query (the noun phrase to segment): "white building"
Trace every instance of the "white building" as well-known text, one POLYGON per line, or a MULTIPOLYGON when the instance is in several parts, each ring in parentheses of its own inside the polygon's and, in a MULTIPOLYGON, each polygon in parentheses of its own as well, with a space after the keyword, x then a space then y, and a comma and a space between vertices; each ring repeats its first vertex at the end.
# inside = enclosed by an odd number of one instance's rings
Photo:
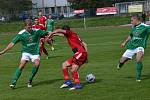
POLYGON ((67 0, 32 0, 33 10, 33 15, 36 15, 38 10, 42 10, 44 14, 49 14, 53 13, 58 14, 62 14, 67 15, 68 14, 69 15, 72 11, 72 9, 70 7, 69 1, 68 3, 67 0))

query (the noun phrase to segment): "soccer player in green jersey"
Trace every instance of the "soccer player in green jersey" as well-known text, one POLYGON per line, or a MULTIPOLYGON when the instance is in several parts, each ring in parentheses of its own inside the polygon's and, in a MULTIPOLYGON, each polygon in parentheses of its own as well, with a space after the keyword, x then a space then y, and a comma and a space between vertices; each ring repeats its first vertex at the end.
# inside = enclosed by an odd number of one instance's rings
POLYGON ((54 28, 54 20, 53 20, 51 15, 49 15, 47 20, 46 21, 46 26, 44 27, 46 27, 48 32, 53 32, 54 28))
POLYGON ((126 39, 121 45, 122 47, 126 46, 127 50, 125 52, 122 56, 117 67, 118 71, 124 64, 124 63, 131 59, 132 59, 133 56, 136 55, 136 81, 140 82, 141 80, 141 76, 142 68, 143 66, 142 61, 144 54, 144 49, 146 48, 147 42, 150 32, 150 26, 147 25, 143 23, 141 23, 141 18, 137 15, 133 15, 131 18, 131 24, 133 25, 130 33, 126 39))
POLYGON ((5 53, 9 50, 13 48, 14 47, 16 43, 21 42, 22 46, 22 55, 19 67, 17 68, 14 76, 10 85, 10 86, 12 89, 15 88, 17 81, 19 78, 21 74, 23 69, 28 61, 30 60, 34 63, 34 67, 32 68, 32 72, 30 76, 29 75, 28 83, 28 87, 32 87, 32 81, 37 72, 39 68, 40 62, 40 54, 39 56, 40 50, 40 37, 43 36, 48 35, 48 32, 47 32, 40 30, 36 30, 32 29, 32 23, 30 19, 26 19, 25 22, 25 29, 21 30, 8 45, 5 49, 0 52, 0 56, 1 55, 5 53))
MULTIPOLYGON (((53 32, 54 28, 54 25, 55 21, 53 20, 51 15, 49 15, 47 20, 46 21, 45 28, 46 26, 46 31, 49 32, 53 32)), ((53 42, 52 44, 53 40, 52 41, 48 39, 46 40, 49 45, 51 45, 51 49, 52 51, 56 48, 53 47, 53 42)))

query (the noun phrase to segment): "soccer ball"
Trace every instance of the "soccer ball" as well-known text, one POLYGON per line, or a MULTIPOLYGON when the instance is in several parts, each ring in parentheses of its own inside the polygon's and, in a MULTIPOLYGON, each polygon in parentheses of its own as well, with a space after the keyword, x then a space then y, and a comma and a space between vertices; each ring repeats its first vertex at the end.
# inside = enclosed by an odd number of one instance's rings
POLYGON ((91 83, 95 81, 95 76, 92 74, 88 74, 86 77, 86 81, 89 83, 91 83))

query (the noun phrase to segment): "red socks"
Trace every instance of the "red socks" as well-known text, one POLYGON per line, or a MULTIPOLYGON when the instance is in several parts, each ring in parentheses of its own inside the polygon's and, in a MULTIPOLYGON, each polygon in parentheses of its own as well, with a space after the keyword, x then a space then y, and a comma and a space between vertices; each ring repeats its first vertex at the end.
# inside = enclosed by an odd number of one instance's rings
MULTIPOLYGON (((73 71, 72 74, 73 80, 74 78, 74 83, 76 84, 80 84, 79 75, 77 71, 73 71)), ((68 68, 64 68, 66 69, 63 69, 64 80, 69 80, 69 75, 68 68)))
POLYGON ((73 71, 72 74, 74 81, 75 84, 80 84, 79 75, 77 71, 73 71))
POLYGON ((66 69, 63 69, 64 80, 69 80, 69 75, 68 68, 64 68, 66 69))

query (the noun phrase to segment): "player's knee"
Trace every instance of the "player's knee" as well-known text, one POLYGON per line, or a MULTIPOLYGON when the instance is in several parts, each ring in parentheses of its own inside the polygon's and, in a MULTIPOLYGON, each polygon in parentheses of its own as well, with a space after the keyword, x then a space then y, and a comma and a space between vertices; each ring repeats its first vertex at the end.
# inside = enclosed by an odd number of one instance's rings
POLYGON ((71 72, 77 71, 79 67, 80 66, 74 65, 72 65, 71 68, 71 72))
POLYGON ((72 67, 71 70, 71 72, 77 71, 77 68, 72 67))
POLYGON ((21 61, 19 66, 19 70, 20 68, 22 70, 25 66, 27 62, 25 61, 21 61))
POLYGON ((142 62, 142 58, 138 58, 137 57, 136 62, 142 62))
POLYGON ((34 62, 35 66, 39 66, 40 64, 40 60, 38 59, 37 58, 34 62))
POLYGON ((67 67, 65 62, 63 62, 62 65, 62 69, 65 69, 67 67))
POLYGON ((21 70, 25 69, 24 68, 24 66, 20 65, 19 68, 21 70))

